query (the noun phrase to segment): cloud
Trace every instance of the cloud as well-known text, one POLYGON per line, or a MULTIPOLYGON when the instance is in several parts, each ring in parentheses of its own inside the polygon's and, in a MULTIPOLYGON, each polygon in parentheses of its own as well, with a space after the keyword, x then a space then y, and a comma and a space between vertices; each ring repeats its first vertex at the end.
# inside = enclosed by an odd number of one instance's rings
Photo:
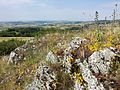
POLYGON ((33 3, 33 0, 0 0, 0 5, 18 5, 25 4, 29 4, 33 3))

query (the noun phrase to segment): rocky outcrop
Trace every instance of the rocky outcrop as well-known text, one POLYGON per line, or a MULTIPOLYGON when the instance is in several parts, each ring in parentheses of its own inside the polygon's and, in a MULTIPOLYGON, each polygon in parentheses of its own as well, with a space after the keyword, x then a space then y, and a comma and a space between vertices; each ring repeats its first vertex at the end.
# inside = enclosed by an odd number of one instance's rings
MULTIPOLYGON (((107 79, 110 74, 111 70, 113 67, 114 66, 113 63, 118 56, 113 49, 109 48, 106 48, 102 50, 94 52, 95 53, 90 52, 88 47, 86 47, 87 41, 86 39, 82 39, 82 38, 77 37, 73 40, 72 40, 66 49, 62 49, 58 55, 58 53, 50 52, 48 54, 46 58, 46 61, 48 61, 52 64, 61 66, 58 68, 55 66, 54 68, 46 64, 42 65, 40 65, 37 71, 37 73, 34 80, 31 84, 26 87, 26 90, 112 90, 112 88, 110 85, 111 81, 107 79), (57 84, 59 83, 59 79, 63 77, 62 76, 56 77, 60 74, 63 74, 60 72, 64 72, 66 76, 67 75, 71 77, 70 78, 72 81, 73 82, 69 88, 65 88, 65 85, 63 85, 64 83, 57 84), (60 73, 55 73, 55 69, 58 72, 60 73), (62 87, 61 89, 57 88, 61 86, 62 87), (103 78, 107 77, 106 78, 106 79, 103 78), (63 55, 60 55, 61 54, 63 55)), ((63 80, 67 81, 69 79, 63 78, 63 80)), ((70 83, 70 80, 69 82, 66 83, 70 83)))
POLYGON ((28 47, 26 47, 26 45, 21 46, 23 47, 19 47, 15 49, 15 50, 11 52, 9 58, 8 62, 11 63, 15 63, 15 64, 19 61, 23 60, 25 57, 25 52, 27 51, 28 47))
POLYGON ((36 54, 40 49, 39 48, 43 46, 46 42, 45 42, 44 38, 43 38, 39 40, 33 39, 29 40, 23 45, 17 48, 11 52, 9 56, 8 63, 12 63, 13 64, 14 63, 15 64, 21 61, 26 60, 26 58, 31 57, 31 56, 36 54))
POLYGON ((56 57, 52 51, 50 51, 47 55, 46 60, 52 63, 57 63, 58 61, 57 55, 56 57))
POLYGON ((33 84, 31 84, 24 89, 27 90, 56 90, 56 76, 53 70, 48 66, 44 65, 40 65, 38 69, 37 68, 37 72, 35 78, 35 80, 31 83, 33 84))
POLYGON ((112 61, 115 60, 116 55, 117 56, 114 52, 107 48, 103 49, 105 50, 102 50, 95 52, 89 57, 88 62, 91 69, 96 73, 108 74, 110 70, 112 67, 112 61))
POLYGON ((86 83, 87 81, 87 87, 88 85, 87 89, 90 90, 105 90, 105 89, 102 83, 97 80, 97 79, 92 73, 89 68, 84 65, 83 63, 79 63, 78 66, 79 66, 83 77, 85 81, 86 83))

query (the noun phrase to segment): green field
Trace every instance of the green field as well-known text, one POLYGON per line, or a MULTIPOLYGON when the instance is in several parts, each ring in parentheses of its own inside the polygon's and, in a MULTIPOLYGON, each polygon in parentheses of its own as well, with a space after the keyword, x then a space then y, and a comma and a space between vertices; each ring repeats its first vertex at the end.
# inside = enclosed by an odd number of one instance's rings
POLYGON ((5 41, 7 41, 11 39, 14 39, 26 41, 34 38, 35 37, 0 37, 0 42, 5 41))

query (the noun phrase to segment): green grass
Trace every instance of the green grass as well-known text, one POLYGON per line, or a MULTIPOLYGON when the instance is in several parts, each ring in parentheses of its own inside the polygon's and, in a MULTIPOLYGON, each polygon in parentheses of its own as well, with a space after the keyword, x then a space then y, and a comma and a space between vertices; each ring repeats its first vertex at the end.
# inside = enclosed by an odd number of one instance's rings
POLYGON ((33 37, 0 37, 0 42, 5 41, 7 41, 13 39, 21 40, 25 41, 35 38, 33 37))

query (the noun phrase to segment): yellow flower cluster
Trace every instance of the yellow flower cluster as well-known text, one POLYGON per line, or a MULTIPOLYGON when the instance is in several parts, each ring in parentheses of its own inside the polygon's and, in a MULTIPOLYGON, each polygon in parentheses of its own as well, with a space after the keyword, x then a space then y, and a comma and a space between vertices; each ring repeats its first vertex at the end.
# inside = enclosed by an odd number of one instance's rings
POLYGON ((58 47, 54 47, 54 49, 53 47, 51 51, 55 53, 56 53, 60 50, 59 49, 58 47))
POLYGON ((99 45, 101 44, 97 42, 92 45, 88 45, 89 49, 92 51, 96 51, 100 50, 101 45, 99 45))
POLYGON ((84 80, 81 74, 82 73, 76 73, 75 71, 74 76, 74 80, 75 78, 76 82, 81 84, 81 86, 84 82, 84 80))
POLYGON ((107 41, 105 45, 103 46, 108 47, 113 46, 113 44, 112 44, 114 41, 114 37, 111 31, 110 32, 108 38, 107 36, 107 41))

